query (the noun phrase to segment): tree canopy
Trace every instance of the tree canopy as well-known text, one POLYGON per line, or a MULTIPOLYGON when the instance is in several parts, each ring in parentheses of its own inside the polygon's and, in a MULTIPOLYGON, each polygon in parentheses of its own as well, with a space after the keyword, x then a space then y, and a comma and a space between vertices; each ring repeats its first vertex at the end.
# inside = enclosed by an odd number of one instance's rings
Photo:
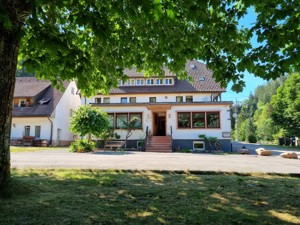
POLYGON ((110 126, 107 113, 98 108, 93 108, 89 105, 84 105, 86 106, 81 106, 75 111, 73 116, 71 117, 70 126, 70 131, 78 134, 82 136, 88 135, 88 140, 91 141, 91 135, 93 135, 97 137, 101 137, 101 136, 106 134, 111 129, 110 126))
POLYGON ((287 79, 282 86, 277 89, 277 93, 272 98, 271 104, 273 108, 272 115, 272 119, 274 120, 275 124, 279 125, 285 129, 286 129, 289 134, 295 136, 300 136, 300 73, 295 73, 290 75, 289 75, 287 79))

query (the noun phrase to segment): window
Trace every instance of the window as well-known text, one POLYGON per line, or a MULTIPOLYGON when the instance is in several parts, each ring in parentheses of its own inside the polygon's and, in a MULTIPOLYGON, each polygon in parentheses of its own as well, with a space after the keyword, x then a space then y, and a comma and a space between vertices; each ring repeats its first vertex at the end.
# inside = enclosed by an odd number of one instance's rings
POLYGON ((41 130, 41 126, 35 126, 35 136, 36 138, 40 138, 41 130))
POLYGON ((127 97, 121 97, 121 103, 129 103, 127 101, 127 97))
POLYGON ((155 82, 156 85, 162 85, 163 83, 163 79, 156 79, 155 82))
POLYGON ((176 102, 183 102, 183 96, 176 96, 176 102))
POLYGON ((20 99, 19 102, 19 107, 25 107, 26 101, 26 99, 20 99))
POLYGON ((135 85, 135 79, 130 79, 130 85, 135 85))
POLYGON ((219 112, 207 112, 207 128, 219 128, 220 126, 220 119, 219 112))
POLYGON ((205 77, 201 76, 199 77, 199 81, 205 81, 205 77))
POLYGON ((205 128, 205 112, 196 112, 192 113, 192 127, 195 128, 205 128))
POLYGON ((193 102, 193 96, 186 96, 186 102, 193 102))
POLYGON ((117 129, 124 128, 124 125, 126 124, 123 124, 128 122, 128 113, 117 113, 116 116, 116 127, 117 129))
POLYGON ((151 103, 155 103, 156 101, 156 97, 149 97, 149 102, 151 103))
POLYGON ((108 113, 108 115, 110 126, 111 128, 122 129, 123 129, 125 124, 123 123, 128 123, 128 121, 134 119, 132 118, 136 118, 135 128, 138 129, 142 129, 142 113, 138 112, 134 112, 136 113, 108 113))
POLYGON ((108 116, 109 123, 111 128, 114 128, 114 114, 113 113, 109 113, 108 116))
POLYGON ((74 95, 75 91, 74 87, 71 87, 71 94, 74 95))
POLYGON ((101 98, 95 98, 95 103, 97 104, 101 104, 101 98))
POLYGON ((146 84, 149 85, 153 85, 154 84, 154 80, 149 78, 146 80, 146 84))
POLYGON ((193 128, 197 129, 210 128, 220 128, 220 113, 218 112, 178 112, 177 114, 177 118, 178 128, 193 128))
POLYGON ((103 103, 110 103, 110 98, 108 97, 104 97, 103 99, 103 103))
POLYGON ((189 128, 191 127, 190 120, 190 112, 181 112, 177 114, 178 122, 178 128, 189 128))
POLYGON ((136 85, 144 85, 144 79, 136 79, 136 85))
POLYGON ((138 129, 141 129, 142 127, 142 114, 140 113, 130 113, 129 115, 129 119, 130 121, 134 119, 136 120, 135 126, 134 127, 138 129))
POLYGON ((171 78, 166 78, 165 80, 165 84, 168 85, 172 85, 173 83, 173 79, 171 78))
POLYGON ((30 126, 25 126, 24 135, 25 136, 30 136, 30 126))
POLYGON ((136 97, 130 97, 129 100, 130 103, 136 103, 136 97))
POLYGON ((205 143, 202 141, 194 141, 193 144, 193 150, 205 150, 205 143))

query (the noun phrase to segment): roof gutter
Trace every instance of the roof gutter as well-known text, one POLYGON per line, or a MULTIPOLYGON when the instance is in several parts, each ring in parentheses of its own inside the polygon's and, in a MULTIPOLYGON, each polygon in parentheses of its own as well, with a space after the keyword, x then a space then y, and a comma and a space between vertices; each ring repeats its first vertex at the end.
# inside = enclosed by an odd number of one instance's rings
POLYGON ((52 142, 53 132, 53 122, 50 118, 49 116, 48 119, 49 120, 51 125, 50 138, 50 143, 49 141, 50 146, 52 146, 52 142))

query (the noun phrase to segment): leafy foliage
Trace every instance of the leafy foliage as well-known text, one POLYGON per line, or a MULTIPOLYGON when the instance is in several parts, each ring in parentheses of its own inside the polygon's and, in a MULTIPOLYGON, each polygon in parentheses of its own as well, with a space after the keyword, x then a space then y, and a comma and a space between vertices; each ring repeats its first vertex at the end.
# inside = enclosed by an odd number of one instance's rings
POLYGON ((92 141, 90 141, 86 139, 82 140, 79 139, 75 141, 70 145, 70 151, 73 152, 89 152, 93 151, 96 147, 96 144, 92 141))
POLYGON ((290 135, 295 136, 300 136, 300 73, 295 73, 288 76, 287 79, 282 86, 277 89, 277 93, 273 97, 271 103, 273 108, 272 117, 273 121, 278 125, 285 129, 290 135))
POLYGON ((107 114, 101 110, 97 108, 93 108, 89 105, 85 105, 78 108, 79 109, 74 112, 74 114, 71 119, 70 124, 70 131, 76 133, 77 133, 81 136, 89 135, 89 140, 91 140, 91 135, 93 135, 97 137, 100 137, 110 131, 110 126, 107 114))

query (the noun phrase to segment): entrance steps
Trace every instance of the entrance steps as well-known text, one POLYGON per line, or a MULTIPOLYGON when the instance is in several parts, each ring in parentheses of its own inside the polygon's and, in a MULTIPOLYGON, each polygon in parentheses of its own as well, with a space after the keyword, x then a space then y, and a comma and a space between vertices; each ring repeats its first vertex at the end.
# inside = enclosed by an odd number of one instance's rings
POLYGON ((145 151, 148 152, 154 152, 171 153, 172 151, 172 140, 170 136, 149 136, 147 142, 147 143, 145 147, 145 151))

